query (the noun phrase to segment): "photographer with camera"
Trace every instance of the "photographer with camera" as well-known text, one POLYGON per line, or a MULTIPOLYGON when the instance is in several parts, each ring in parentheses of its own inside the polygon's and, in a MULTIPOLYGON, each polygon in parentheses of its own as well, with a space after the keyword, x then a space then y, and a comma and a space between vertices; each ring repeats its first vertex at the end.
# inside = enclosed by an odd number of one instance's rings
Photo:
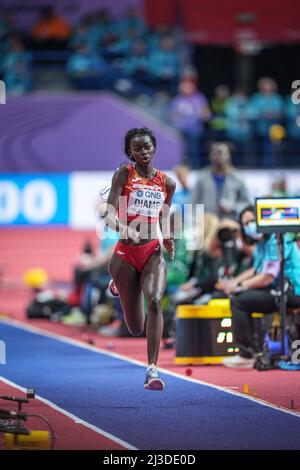
POLYGON ((227 292, 224 291, 223 286, 228 284, 232 279, 247 270, 251 262, 252 254, 252 249, 243 242, 240 233, 240 227, 239 223, 231 219, 224 219, 220 222, 217 234, 212 244, 211 248, 212 250, 219 249, 221 263, 218 272, 218 279, 214 286, 215 290, 212 295, 213 298, 223 298, 228 296, 227 292))
MULTIPOLYGON (((278 310, 278 296, 276 290, 279 284, 280 263, 277 239, 275 234, 269 235, 257 232, 254 206, 249 206, 240 213, 240 221, 244 240, 250 244, 255 244, 253 255, 253 266, 235 278, 221 283, 221 287, 227 295, 231 295, 231 306, 233 326, 236 342, 239 349, 238 355, 224 359, 223 364, 228 367, 239 368, 246 368, 253 367, 255 362, 254 334, 251 313, 258 312, 269 314, 278 310)), ((294 240, 287 234, 284 238, 285 264, 285 276, 289 283, 287 293, 287 308, 300 308, 300 251, 294 240)))
POLYGON ((184 303, 205 304, 212 298, 223 298, 228 296, 218 287, 218 283, 226 282, 246 269, 249 264, 249 258, 243 247, 238 242, 239 224, 231 219, 224 219, 220 222, 215 215, 206 213, 204 216, 204 245, 203 249, 195 252, 192 264, 190 270, 189 280, 180 286, 180 289, 174 294, 173 299, 177 305, 184 303))

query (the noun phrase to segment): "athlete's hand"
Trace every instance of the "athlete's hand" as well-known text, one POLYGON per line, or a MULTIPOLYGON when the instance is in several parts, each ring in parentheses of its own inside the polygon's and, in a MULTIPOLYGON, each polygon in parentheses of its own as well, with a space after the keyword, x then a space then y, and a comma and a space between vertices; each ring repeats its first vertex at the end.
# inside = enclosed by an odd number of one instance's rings
POLYGON ((164 239, 163 241, 163 245, 168 252, 169 252, 171 261, 173 261, 175 257, 175 249, 174 240, 172 239, 164 239))

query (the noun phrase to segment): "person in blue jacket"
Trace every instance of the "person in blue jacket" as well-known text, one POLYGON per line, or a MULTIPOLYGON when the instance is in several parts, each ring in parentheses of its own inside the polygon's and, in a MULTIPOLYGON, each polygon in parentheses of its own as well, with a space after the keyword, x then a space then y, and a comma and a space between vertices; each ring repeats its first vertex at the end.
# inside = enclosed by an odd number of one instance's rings
MULTIPOLYGON (((279 285, 280 262, 276 234, 266 235, 257 232, 254 206, 249 206, 243 210, 240 216, 242 231, 247 241, 255 244, 253 255, 253 266, 235 278, 229 281, 224 281, 223 289, 227 295, 231 295, 231 307, 233 327, 236 342, 239 349, 238 355, 224 359, 224 366, 246 368, 253 367, 255 360, 254 334, 251 313, 258 312, 269 314, 278 310, 278 298, 273 292, 279 285)), ((300 308, 300 250, 294 239, 287 234, 284 237, 285 277, 289 283, 289 288, 287 294, 287 308, 300 308)))

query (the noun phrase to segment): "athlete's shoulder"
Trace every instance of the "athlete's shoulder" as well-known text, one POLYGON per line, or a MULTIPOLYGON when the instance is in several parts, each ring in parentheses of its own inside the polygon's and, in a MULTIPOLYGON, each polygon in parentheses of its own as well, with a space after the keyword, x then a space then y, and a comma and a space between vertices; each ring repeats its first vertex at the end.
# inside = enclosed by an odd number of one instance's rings
POLYGON ((174 179, 165 174, 166 179, 165 182, 165 203, 167 203, 170 207, 172 200, 176 187, 176 183, 174 179))
POLYGON ((120 183, 124 183, 126 182, 131 171, 131 165, 129 164, 122 164, 116 169, 113 176, 113 180, 118 182, 120 183))
POLYGON ((176 184, 175 180, 167 175, 165 175, 166 177, 166 187, 168 192, 174 192, 176 188, 176 184))
POLYGON ((174 192, 176 187, 176 183, 174 179, 170 177, 164 172, 162 170, 158 170, 157 177, 158 178, 159 178, 163 185, 165 189, 168 193, 170 192, 174 192))

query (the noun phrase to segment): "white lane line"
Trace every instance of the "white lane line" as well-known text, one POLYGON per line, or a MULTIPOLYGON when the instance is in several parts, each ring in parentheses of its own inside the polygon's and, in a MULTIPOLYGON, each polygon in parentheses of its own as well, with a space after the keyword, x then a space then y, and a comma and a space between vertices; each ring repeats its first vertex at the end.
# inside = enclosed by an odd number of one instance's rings
MULTIPOLYGON (((100 428, 93 425, 85 421, 73 414, 66 411, 58 406, 52 402, 42 397, 43 396, 36 395, 36 398, 52 408, 75 421, 76 424, 80 424, 92 430, 110 440, 129 450, 137 450, 137 448, 128 443, 105 431, 100 428)), ((1 376, 0 375, 0 380, 8 385, 18 389, 21 391, 26 393, 26 388, 23 387, 1 376)))
MULTIPOLYGON (((26 330, 36 334, 39 334, 43 336, 56 339, 62 342, 77 346, 83 349, 87 349, 97 353, 102 354, 143 367, 143 368, 147 367, 146 363, 135 359, 130 358, 127 356, 102 349, 91 345, 85 344, 77 340, 71 339, 56 333, 46 331, 38 327, 28 325, 14 319, 1 318, 0 321, 14 327, 26 330)), ((160 371, 166 374, 188 382, 204 385, 211 388, 219 390, 225 393, 239 397, 253 402, 262 406, 266 407, 300 418, 300 413, 284 408, 279 405, 272 404, 259 398, 247 395, 237 391, 232 390, 200 380, 187 377, 175 372, 159 367, 160 371)))

